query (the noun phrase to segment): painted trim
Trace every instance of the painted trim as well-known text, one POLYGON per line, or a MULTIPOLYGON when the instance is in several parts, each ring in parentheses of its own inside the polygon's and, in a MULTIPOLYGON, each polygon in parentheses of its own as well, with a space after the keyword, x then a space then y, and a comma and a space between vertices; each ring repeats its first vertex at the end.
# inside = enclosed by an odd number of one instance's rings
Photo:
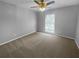
POLYGON ((79 50, 79 44, 76 39, 77 38, 73 38, 68 36, 56 34, 58 36, 64 37, 67 38, 74 40, 79 50))
POLYGON ((2 43, 0 43, 0 46, 8 43, 18 39, 31 34, 35 33, 35 31, 33 32, 31 32, 27 34, 25 34, 16 38, 10 40, 2 43))
POLYGON ((75 38, 68 36, 55 33, 51 33, 45 32, 43 33, 53 34, 58 36, 67 38, 75 40, 75 38))
MULTIPOLYGON (((18 37, 5 42, 1 43, 0 42, 0 46, 8 43, 18 39, 31 34, 35 33, 35 31, 30 33, 29 33, 18 37)), ((55 34, 55 35, 67 38, 75 40, 73 39, 76 39, 68 36, 61 35, 59 34, 55 34)), ((79 49, 79 45, 78 45, 77 41, 75 41, 77 45, 77 46, 79 49)), ((46 33, 45 31, 44 33, 46 33)), ((49 33, 48 32, 48 34, 49 34, 49 33)), ((50 34, 51 34, 51 33, 50 32, 50 34)))
POLYGON ((75 39, 76 44, 79 50, 79 45, 77 41, 75 39))
POLYGON ((79 45, 77 41, 76 42, 76 38, 73 38, 68 36, 60 35, 56 34, 56 35, 67 38, 74 40, 79 50, 79 45))
POLYGON ((55 35, 67 38, 74 40, 76 39, 74 38, 69 36, 57 34, 55 35))

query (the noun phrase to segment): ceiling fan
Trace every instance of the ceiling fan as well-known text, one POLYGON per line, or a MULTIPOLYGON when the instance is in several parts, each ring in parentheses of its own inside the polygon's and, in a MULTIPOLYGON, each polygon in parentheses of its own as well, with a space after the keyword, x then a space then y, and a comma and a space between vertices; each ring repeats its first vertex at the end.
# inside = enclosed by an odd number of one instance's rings
POLYGON ((39 8, 41 10, 39 11, 44 11, 46 7, 53 3, 55 3, 55 1, 45 2, 45 0, 33 0, 37 5, 38 6, 33 6, 30 8, 39 8))

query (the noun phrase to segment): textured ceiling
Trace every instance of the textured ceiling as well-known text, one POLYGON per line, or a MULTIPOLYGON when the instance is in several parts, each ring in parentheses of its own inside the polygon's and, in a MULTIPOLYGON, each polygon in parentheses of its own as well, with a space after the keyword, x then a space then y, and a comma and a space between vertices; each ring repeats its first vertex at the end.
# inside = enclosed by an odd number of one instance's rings
MULTIPOLYGON (((29 8, 36 5, 33 1, 34 0, 0 0, 1 1, 8 2, 6 3, 14 4, 14 5, 26 8, 29 8)), ((54 8, 65 7, 66 6, 75 5, 79 4, 79 0, 54 0, 55 2, 56 3, 52 4, 49 6, 47 7, 54 8)), ((44 0, 47 2, 51 1, 53 0, 44 0)))

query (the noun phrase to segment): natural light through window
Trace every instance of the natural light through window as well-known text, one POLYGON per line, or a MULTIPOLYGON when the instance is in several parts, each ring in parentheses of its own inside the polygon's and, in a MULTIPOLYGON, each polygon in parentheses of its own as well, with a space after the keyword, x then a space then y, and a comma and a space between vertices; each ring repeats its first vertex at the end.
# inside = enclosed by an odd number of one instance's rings
POLYGON ((49 15, 47 15, 45 21, 45 32, 52 33, 56 32, 55 31, 55 15, 53 14, 49 15))

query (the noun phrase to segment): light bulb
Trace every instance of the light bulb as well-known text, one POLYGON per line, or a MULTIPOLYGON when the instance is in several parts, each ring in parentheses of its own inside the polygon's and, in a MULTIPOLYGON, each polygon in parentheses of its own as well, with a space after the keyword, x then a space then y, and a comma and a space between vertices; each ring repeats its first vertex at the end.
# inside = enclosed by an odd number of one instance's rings
POLYGON ((40 11, 45 11, 45 8, 40 8, 40 11))

